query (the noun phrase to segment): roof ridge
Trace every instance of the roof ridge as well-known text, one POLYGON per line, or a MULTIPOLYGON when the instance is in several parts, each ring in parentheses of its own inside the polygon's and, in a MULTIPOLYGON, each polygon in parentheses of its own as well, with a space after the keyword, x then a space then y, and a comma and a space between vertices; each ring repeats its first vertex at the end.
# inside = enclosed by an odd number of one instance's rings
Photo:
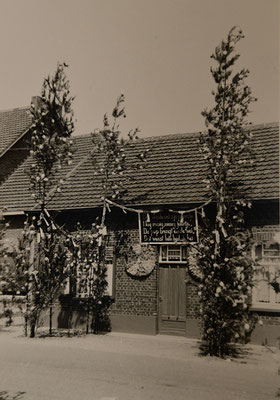
POLYGON ((78 138, 82 138, 86 137, 88 138, 92 136, 90 132, 89 134, 76 134, 78 135, 72 134, 74 135, 70 138, 73 140, 77 139, 78 138))
MULTIPOLYGON (((144 137, 139 137, 139 141, 151 140, 154 139, 159 139, 173 137, 171 138, 185 136, 196 137, 201 133, 202 133, 207 129, 199 131, 193 132, 186 132, 172 133, 160 135, 156 135, 144 137)), ((251 124, 245 127, 245 129, 255 129, 259 130, 260 129, 279 126, 279 122, 277 121, 273 121, 275 122, 271 122, 256 124, 251 124)), ((75 140, 77 138, 87 137, 91 137, 92 133, 88 134, 80 134, 74 135, 71 137, 75 140)))
POLYGON ((18 110, 25 110, 23 109, 29 110, 30 108, 30 106, 20 106, 22 107, 17 107, 5 109, 0 109, 0 115, 1 113, 12 112, 18 110))
POLYGON ((273 127, 277 127, 278 126, 279 128, 279 121, 275 121, 273 122, 262 123, 258 124, 250 125, 247 127, 245 128, 249 129, 251 128, 256 129, 260 129, 273 127))
MULTIPOLYGON (((185 136, 196 137, 205 131, 207 129, 199 131, 193 132, 183 132, 174 134, 156 135, 147 137, 139 138, 141 140, 155 139, 159 138, 178 137, 185 136)), ((271 122, 256 124, 249 125, 244 128, 246 129, 260 129, 264 128, 275 127, 279 126, 279 122, 275 121, 273 122, 271 122)))
POLYGON ((196 132, 188 132, 174 133, 161 135, 157 135, 146 137, 140 137, 139 140, 151 140, 167 138, 173 137, 171 138, 178 137, 186 136, 193 137, 197 137, 201 132, 202 131, 198 131, 196 132))
MULTIPOLYGON (((172 137, 183 136, 189 135, 190 137, 195 136, 197 136, 201 133, 199 132, 194 132, 188 133, 190 132, 187 132, 183 133, 169 134, 161 135, 157 135, 146 137, 139 137, 139 138, 135 140, 135 142, 140 141, 148 140, 152 139, 156 139, 172 137)), ((72 138, 73 140, 81 138, 89 138, 93 135, 89 134, 81 134, 76 135, 73 135, 72 138)))

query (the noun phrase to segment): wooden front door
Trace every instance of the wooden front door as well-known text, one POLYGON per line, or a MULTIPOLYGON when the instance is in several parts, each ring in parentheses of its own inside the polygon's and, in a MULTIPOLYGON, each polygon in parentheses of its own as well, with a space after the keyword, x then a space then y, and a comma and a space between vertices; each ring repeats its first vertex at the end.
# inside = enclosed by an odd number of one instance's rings
POLYGON ((159 333, 182 335, 185 335, 186 329, 186 287, 185 280, 186 276, 185 267, 177 264, 160 264, 159 275, 159 333))

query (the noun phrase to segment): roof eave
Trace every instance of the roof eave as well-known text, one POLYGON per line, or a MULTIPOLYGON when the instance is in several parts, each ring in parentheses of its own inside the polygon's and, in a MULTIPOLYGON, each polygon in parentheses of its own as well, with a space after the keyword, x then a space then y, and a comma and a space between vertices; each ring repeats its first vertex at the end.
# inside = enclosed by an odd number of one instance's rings
POLYGON ((25 212, 24 211, 16 210, 14 211, 4 211, 2 214, 4 217, 7 216, 25 215, 25 212))

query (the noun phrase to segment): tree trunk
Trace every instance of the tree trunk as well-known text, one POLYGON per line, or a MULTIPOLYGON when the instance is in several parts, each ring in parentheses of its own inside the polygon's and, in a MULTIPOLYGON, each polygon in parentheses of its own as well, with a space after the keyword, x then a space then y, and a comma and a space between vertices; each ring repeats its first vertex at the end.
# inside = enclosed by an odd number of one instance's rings
POLYGON ((89 327, 90 311, 90 301, 88 298, 87 303, 87 315, 86 330, 86 334, 90 333, 89 332, 89 327))
POLYGON ((50 306, 49 317, 49 335, 52 336, 52 323, 53 309, 52 302, 50 306))
POLYGON ((35 333, 36 323, 35 321, 31 323, 30 326, 30 338, 34 338, 35 337, 35 333))
POLYGON ((69 338, 70 337, 71 329, 72 313, 72 299, 71 297, 68 310, 69 314, 68 312, 68 317, 67 326, 68 330, 67 334, 69 338))
POLYGON ((27 315, 25 315, 24 320, 25 321, 24 326, 24 334, 26 338, 28 334, 28 319, 27 315))
POLYGON ((33 269, 34 269, 34 265, 36 261, 36 258, 35 253, 37 249, 34 247, 36 246, 35 242, 35 238, 33 238, 30 244, 29 268, 28 271, 27 293, 26 298, 26 305, 25 326, 25 336, 29 335, 28 334, 28 322, 30 325, 30 337, 35 337, 35 329, 36 321, 33 323, 30 319, 30 307, 32 303, 33 299, 32 290, 32 286, 30 280, 30 275, 33 269))

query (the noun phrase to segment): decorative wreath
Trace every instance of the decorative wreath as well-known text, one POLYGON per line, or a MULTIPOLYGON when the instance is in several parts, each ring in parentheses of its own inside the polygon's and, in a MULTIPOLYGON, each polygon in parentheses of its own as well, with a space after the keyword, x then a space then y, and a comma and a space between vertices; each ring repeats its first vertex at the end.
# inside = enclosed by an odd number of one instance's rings
POLYGON ((198 252, 196 248, 192 246, 189 247, 188 256, 188 264, 187 269, 190 274, 190 275, 195 282, 200 282, 202 279, 202 274, 197 264, 197 262, 198 252))
POLYGON ((131 275, 137 277, 143 277, 151 274, 155 267, 156 261, 156 256, 155 249, 150 245, 144 245, 138 244, 132 247, 132 254, 130 255, 126 264, 126 272, 131 275))

